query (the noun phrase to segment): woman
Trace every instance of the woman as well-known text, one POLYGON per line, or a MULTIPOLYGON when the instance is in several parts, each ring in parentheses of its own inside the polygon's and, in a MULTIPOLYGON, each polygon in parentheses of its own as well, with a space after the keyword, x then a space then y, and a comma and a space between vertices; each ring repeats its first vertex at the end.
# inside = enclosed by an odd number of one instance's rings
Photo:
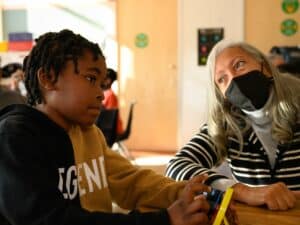
POLYGON ((169 163, 167 169, 167 175, 177 180, 186 180, 196 175, 205 173, 209 175, 208 183, 214 188, 225 189, 231 186, 234 188, 234 199, 252 205, 262 205, 266 204, 269 209, 276 210, 285 210, 294 206, 296 199, 300 197, 300 99, 300 80, 288 74, 281 74, 268 60, 264 54, 249 44, 236 42, 220 41, 212 50, 208 59, 209 72, 211 77, 208 122, 200 130, 176 155, 169 163), (231 169, 234 180, 221 175, 213 169, 226 159, 231 169))

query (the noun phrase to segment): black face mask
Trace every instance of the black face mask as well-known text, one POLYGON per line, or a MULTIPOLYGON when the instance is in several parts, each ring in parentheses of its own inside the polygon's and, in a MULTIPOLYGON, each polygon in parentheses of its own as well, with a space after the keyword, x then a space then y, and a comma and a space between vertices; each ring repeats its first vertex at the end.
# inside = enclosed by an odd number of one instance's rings
POLYGON ((232 80, 225 93, 225 95, 229 101, 235 106, 242 109, 249 111, 254 111, 263 107, 267 101, 269 97, 270 90, 271 80, 258 70, 254 70, 233 79, 232 80))

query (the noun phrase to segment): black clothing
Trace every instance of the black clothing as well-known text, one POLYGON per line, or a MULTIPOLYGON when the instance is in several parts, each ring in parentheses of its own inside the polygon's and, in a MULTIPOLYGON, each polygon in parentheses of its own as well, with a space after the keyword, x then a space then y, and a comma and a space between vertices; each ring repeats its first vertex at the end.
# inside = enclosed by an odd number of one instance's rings
POLYGON ((169 224, 169 218, 166 210, 161 210, 156 212, 142 213, 135 211, 127 215, 123 214, 115 214, 104 212, 90 212, 82 208, 80 204, 79 194, 72 199, 66 199, 59 189, 60 174, 58 172, 58 168, 66 168, 74 165, 74 156, 72 144, 67 132, 39 111, 31 107, 24 105, 11 105, 0 111, 0 220, 0 224, 27 225, 40 225, 44 224, 51 225, 140 225, 164 225, 169 224))

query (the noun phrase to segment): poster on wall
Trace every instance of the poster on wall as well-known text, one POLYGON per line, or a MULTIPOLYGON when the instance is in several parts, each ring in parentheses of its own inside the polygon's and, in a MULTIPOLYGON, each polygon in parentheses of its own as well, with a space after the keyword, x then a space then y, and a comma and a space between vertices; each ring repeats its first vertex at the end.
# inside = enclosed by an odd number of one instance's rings
POLYGON ((280 28, 281 29, 281 33, 287 36, 291 36, 295 34, 298 30, 298 25, 297 21, 296 21, 293 19, 287 19, 283 21, 282 22, 280 28))
POLYGON ((224 29, 222 28, 206 28, 204 29, 198 29, 198 65, 206 65, 208 55, 215 44, 219 41, 223 39, 224 33, 224 29))
POLYGON ((298 0, 283 0, 282 3, 282 8, 283 12, 288 13, 286 14, 291 14, 296 12, 298 10, 299 4, 298 0))
POLYGON ((148 46, 149 40, 148 35, 144 33, 140 33, 136 35, 135 40, 135 46, 139 48, 144 48, 148 46))

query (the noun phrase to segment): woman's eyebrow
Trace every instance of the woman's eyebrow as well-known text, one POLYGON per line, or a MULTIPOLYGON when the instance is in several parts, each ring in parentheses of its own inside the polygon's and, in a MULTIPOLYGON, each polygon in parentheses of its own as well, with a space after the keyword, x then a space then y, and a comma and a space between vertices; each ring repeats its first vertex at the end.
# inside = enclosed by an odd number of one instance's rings
POLYGON ((233 65, 235 62, 236 61, 240 59, 244 59, 244 56, 242 55, 238 55, 236 56, 230 61, 230 65, 233 65))

